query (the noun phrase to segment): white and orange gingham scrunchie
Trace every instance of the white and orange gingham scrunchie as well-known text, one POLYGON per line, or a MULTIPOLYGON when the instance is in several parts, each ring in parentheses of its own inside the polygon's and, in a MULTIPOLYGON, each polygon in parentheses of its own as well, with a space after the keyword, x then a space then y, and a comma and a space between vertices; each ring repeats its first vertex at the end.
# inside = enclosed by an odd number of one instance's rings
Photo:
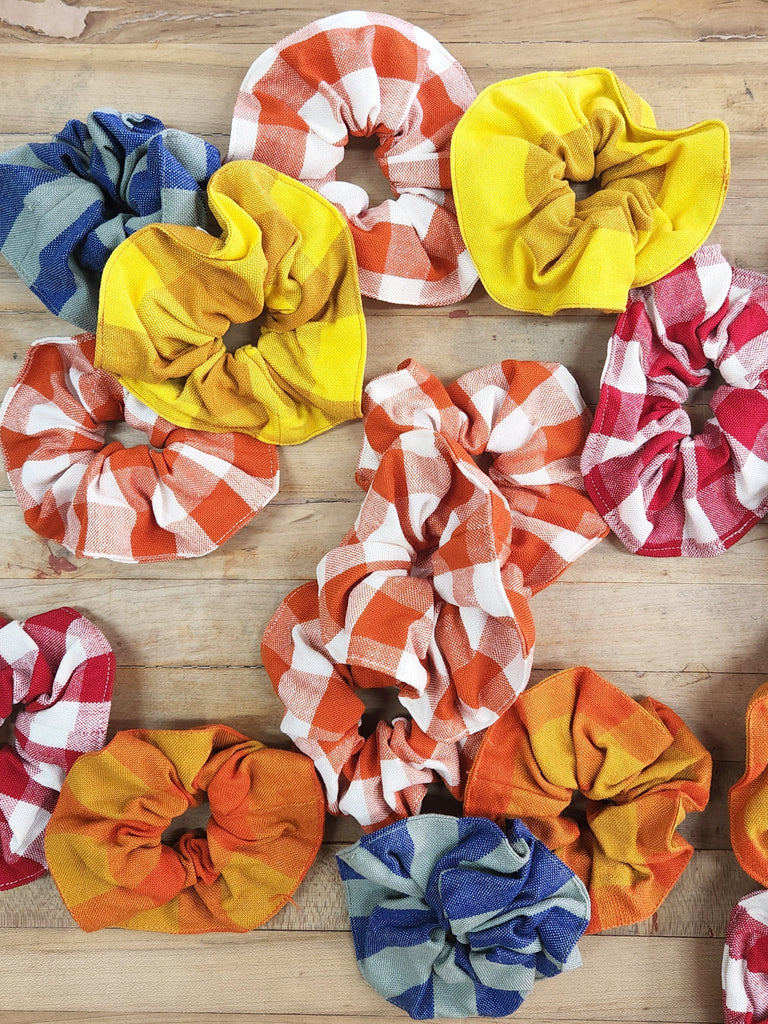
POLYGON ((577 466, 589 419, 574 380, 561 365, 509 360, 467 374, 448 389, 412 360, 370 384, 364 393, 365 438, 356 479, 367 492, 354 528, 318 565, 317 581, 301 586, 286 598, 268 625, 262 644, 263 662, 286 711, 281 728, 313 759, 325 784, 331 813, 351 814, 368 829, 418 812, 428 784, 438 775, 460 797, 467 766, 461 752, 467 738, 491 725, 529 682, 535 631, 528 601, 608 531, 584 492, 577 466), (364 738, 359 729, 364 708, 356 690, 396 686, 400 703, 411 717, 379 722, 374 734, 364 738), (473 459, 484 452, 494 460, 486 475, 473 459))
POLYGON ((450 165, 450 145, 454 127, 477 95, 463 67, 429 33, 394 16, 349 10, 312 23, 269 48, 251 66, 240 87, 233 118, 228 159, 256 159, 323 193, 347 217, 356 248, 362 295, 394 303, 437 307, 459 301, 469 293, 479 277, 459 232, 452 192, 450 165), (336 180, 336 170, 350 136, 378 137, 377 160, 396 198, 370 209, 366 192, 355 184, 336 180))

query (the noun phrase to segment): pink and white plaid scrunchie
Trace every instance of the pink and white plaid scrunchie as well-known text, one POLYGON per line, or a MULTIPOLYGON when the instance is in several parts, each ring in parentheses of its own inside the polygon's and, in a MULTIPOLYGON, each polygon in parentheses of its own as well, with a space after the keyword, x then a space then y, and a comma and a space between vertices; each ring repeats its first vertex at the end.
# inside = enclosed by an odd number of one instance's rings
POLYGON ((597 411, 581 460, 587 490, 610 527, 630 551, 649 556, 713 556, 724 552, 768 512, 768 276, 730 266, 716 245, 705 246, 675 270, 650 286, 631 290, 628 306, 610 340, 597 411), (691 422, 683 407, 689 389, 703 386, 713 367, 724 380, 709 403, 714 414, 699 435, 691 436, 691 422))
POLYGON ((734 907, 729 920, 722 963, 722 984, 724 1019, 726 1024, 757 1024, 768 1020, 768 891, 760 890, 743 897, 734 907))
POLYGON ((583 490, 578 462, 589 420, 575 381, 561 365, 508 360, 467 374, 447 388, 413 361, 372 382, 364 392, 365 438, 356 480, 367 492, 354 528, 317 566, 317 583, 307 583, 288 596, 267 626, 262 645, 263 663, 286 710, 282 728, 302 751, 312 757, 325 784, 331 812, 353 815, 366 829, 418 812, 428 784, 438 774, 459 797, 466 771, 468 738, 493 724, 529 681, 535 632, 528 598, 551 582, 608 531, 583 490), (410 718, 379 723, 373 735, 363 737, 360 727, 364 706, 356 691, 392 687, 410 718), (474 460, 483 453, 492 459, 487 473, 474 460))
POLYGON ((0 618, 0 724, 18 707, 13 742, 0 748, 0 891, 33 881, 47 871, 43 834, 67 772, 80 754, 101 749, 106 735, 116 660, 109 643, 99 628, 74 609, 63 607, 18 622, 0 618))
POLYGON ((459 231, 453 198, 450 168, 450 144, 455 125, 477 95, 463 67, 429 33, 394 16, 349 10, 316 21, 269 48, 251 66, 240 87, 233 118, 228 159, 255 159, 291 176, 322 193, 347 217, 356 247, 361 294, 394 303, 437 307, 458 301, 469 293, 479 277, 459 231), (367 193, 357 185, 336 180, 336 170, 350 136, 378 137, 377 160, 396 197, 369 210, 367 193))

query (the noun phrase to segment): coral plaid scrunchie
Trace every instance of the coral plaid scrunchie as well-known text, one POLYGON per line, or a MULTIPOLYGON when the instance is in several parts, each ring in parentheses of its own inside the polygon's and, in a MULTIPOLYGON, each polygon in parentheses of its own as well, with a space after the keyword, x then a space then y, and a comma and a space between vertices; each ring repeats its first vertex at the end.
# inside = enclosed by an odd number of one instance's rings
POLYGON ((760 890, 744 897, 734 907, 729 919, 722 963, 722 981, 724 1020, 726 1024, 760 1024, 768 1019, 768 891, 760 890))
POLYGON ((451 188, 449 149, 454 126, 477 94, 462 66, 427 32, 393 15, 349 10, 314 22, 269 48, 252 65, 241 84, 234 112, 228 159, 256 159, 298 179, 322 193, 347 216, 357 252, 362 294, 393 303, 436 306, 457 302, 469 293, 479 277, 459 232, 451 188), (378 137, 377 161, 396 198, 370 209, 367 193, 357 185, 336 180, 336 170, 350 136, 378 137))
POLYGON ((511 822, 506 836, 493 822, 482 818, 454 818, 430 813, 401 821, 364 837, 336 855, 348 903, 357 963, 365 980, 382 996, 417 1019, 477 1016, 503 1016, 514 1012, 533 988, 535 979, 550 977, 582 965, 577 943, 590 917, 589 897, 582 882, 519 821, 511 822))
POLYGON ((86 331, 96 330, 100 279, 109 255, 126 237, 153 221, 194 226, 206 224, 204 185, 221 163, 219 152, 199 137, 174 129, 166 129, 161 121, 151 116, 104 109, 89 113, 85 123, 73 119, 48 143, 31 143, 0 154, 0 251, 48 309, 86 331))
POLYGON ((412 360, 395 372, 374 380, 365 390, 365 438, 356 479, 368 491, 353 529, 318 565, 317 583, 304 584, 287 597, 268 624, 262 643, 263 663, 286 710, 281 727, 315 762, 325 784, 331 813, 352 814, 366 829, 418 812, 428 784, 437 773, 458 796, 462 783, 461 746, 466 737, 491 725, 528 683, 535 630, 527 601, 607 532, 584 493, 577 462, 589 420, 574 379, 560 365, 507 361, 468 373, 448 389, 412 360), (356 690, 392 686, 411 718, 379 723, 374 734, 364 738, 359 729, 364 707, 356 690), (487 475, 473 460, 481 452, 494 459, 487 475))
POLYGON ((302 184, 263 165, 240 160, 222 167, 208 182, 209 207, 223 229, 220 238, 195 228, 154 224, 133 235, 111 257, 103 275, 95 365, 114 374, 128 390, 170 422, 197 430, 246 433, 270 444, 296 444, 359 414, 366 338, 353 244, 343 218, 327 200, 302 184), (222 337, 231 323, 245 323, 266 313, 255 341, 228 353, 222 337))
POLYGON ((540 72, 492 84, 482 92, 456 126, 450 155, 454 192, 461 231, 487 290, 502 305, 525 312, 551 314, 566 307, 623 310, 630 287, 650 284, 680 264, 704 242, 717 219, 726 194, 730 169, 728 131, 721 121, 709 120, 675 131, 658 131, 651 107, 612 72, 602 67, 565 72, 540 72), (570 183, 596 180, 600 188, 578 201, 570 183))
POLYGON ((213 725, 185 730, 132 730, 118 733, 102 752, 81 759, 67 778, 46 835, 46 851, 52 875, 70 913, 85 932, 112 927, 185 934, 219 931, 244 932, 257 927, 282 909, 314 861, 323 837, 324 813, 322 791, 310 761, 296 752, 270 749, 227 726, 213 725), (161 838, 174 817, 203 802, 207 793, 211 814, 204 837, 188 831, 171 844, 161 838))
POLYGON ((638 703, 590 669, 579 667, 554 674, 527 691, 485 735, 471 770, 464 794, 464 813, 490 817, 503 825, 507 819, 519 818, 587 884, 593 910, 588 932, 634 923, 650 916, 667 896, 692 855, 693 848, 676 830, 688 812, 705 808, 709 798, 712 760, 708 752, 671 708, 649 697, 638 703), (565 813, 576 791, 586 797, 586 822, 583 826, 565 813))
POLYGON ((99 628, 74 609, 63 607, 16 622, 0 617, 0 724, 17 708, 12 743, 0 747, 0 891, 22 885, 39 878, 47 869, 44 847, 44 833, 66 774, 81 755, 102 748, 106 736, 116 662, 110 644, 99 628))
POLYGON ((634 290, 610 340, 597 409, 581 460, 587 490, 611 528, 630 551, 649 556, 714 556, 723 553, 768 512, 768 350, 765 339, 768 328, 768 276, 731 267, 716 245, 703 247, 689 260, 654 285, 634 290), (692 436, 690 419, 682 407, 690 389, 705 385, 712 369, 718 370, 724 381, 709 402, 715 417, 709 419, 700 434, 692 436))
POLYGON ((174 427, 125 390, 111 374, 93 368, 94 336, 84 334, 75 338, 44 339, 31 345, 20 374, 9 390, 0 409, 0 441, 9 481, 29 527, 41 536, 57 541, 80 557, 103 557, 122 562, 150 562, 202 556, 214 550, 258 513, 277 492, 279 479, 277 449, 244 434, 209 433, 174 427), (146 434, 149 444, 126 448, 119 441, 105 442, 108 423, 122 421, 146 434))

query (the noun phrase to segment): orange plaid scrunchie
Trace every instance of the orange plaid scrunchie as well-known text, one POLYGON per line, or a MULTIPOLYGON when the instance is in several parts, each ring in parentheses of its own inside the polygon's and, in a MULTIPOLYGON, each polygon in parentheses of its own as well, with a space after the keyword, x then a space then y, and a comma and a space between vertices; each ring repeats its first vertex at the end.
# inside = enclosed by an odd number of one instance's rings
POLYGON ((703 810, 709 799, 712 760, 709 753, 672 709, 648 696, 638 703, 589 668, 579 667, 555 673, 525 693, 485 735, 467 781, 464 802, 465 815, 491 817, 503 826, 505 819, 518 818, 586 883, 593 906, 588 933, 645 920, 662 903, 692 856, 693 848, 676 830, 688 811, 703 810), (565 813, 576 791, 586 799, 586 824, 582 826, 565 813))
POLYGON ((729 808, 731 843, 735 855, 742 869, 763 886, 768 886, 768 682, 753 692, 745 716, 746 738, 746 761, 744 773, 731 789, 729 795, 729 808))
POLYGON ((448 389, 412 360, 368 385, 364 398, 365 437, 356 479, 367 492, 354 528, 318 565, 317 581, 294 590, 273 616, 262 642, 263 662, 286 711, 281 728, 313 759, 325 783, 331 812, 352 815, 365 827, 375 827, 418 812, 428 784, 438 774, 458 796, 462 786, 462 746, 467 737, 491 725, 527 684, 531 666, 534 631, 528 600, 603 536, 607 529, 584 492, 578 462, 589 420, 574 380, 560 365, 506 361, 467 374, 448 389), (359 729, 364 707, 355 690, 393 686, 410 718, 379 723, 374 734, 364 738, 359 729), (487 474, 479 468, 473 457, 484 452, 494 459, 487 474))
POLYGON ((46 854, 52 875, 70 913, 85 932, 112 927, 185 934, 219 931, 244 932, 257 927, 280 910, 300 883, 316 857, 322 838, 324 815, 322 792, 310 761, 296 752, 270 749, 224 725, 185 730, 119 732, 99 754, 81 756, 68 775, 46 833, 46 854), (160 838, 175 816, 202 803, 207 792, 211 813, 205 837, 188 832, 171 846, 160 838))

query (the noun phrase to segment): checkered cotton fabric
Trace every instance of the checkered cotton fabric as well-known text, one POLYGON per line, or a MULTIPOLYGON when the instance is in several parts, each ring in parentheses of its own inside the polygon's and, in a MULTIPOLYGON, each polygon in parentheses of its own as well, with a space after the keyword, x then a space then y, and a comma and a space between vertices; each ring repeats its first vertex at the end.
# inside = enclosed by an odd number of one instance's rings
POLYGON ((729 810, 731 843, 735 856, 743 870, 762 885, 768 885, 768 682, 754 691, 747 708, 745 719, 746 743, 746 761, 744 773, 729 791, 729 810))
POLYGON ((731 267, 715 245, 705 247, 657 283, 633 292, 611 338, 595 418, 581 458, 587 490, 611 528, 630 551, 649 556, 714 556, 723 553, 768 512, 768 276, 731 267), (690 419, 683 407, 690 389, 704 385, 714 368, 724 379, 709 403, 714 414, 699 435, 692 435, 690 419))
POLYGON ((518 1008, 538 980, 581 966, 577 943, 590 917, 589 897, 582 882, 519 821, 510 822, 506 834, 487 818, 455 818, 430 813, 401 821, 368 835, 336 856, 347 899, 358 966, 365 980, 382 996, 417 1019, 508 1015, 518 1008))
POLYGON ((579 667, 554 674, 525 692, 503 717, 486 731, 469 775, 464 794, 465 814, 487 816, 503 826, 508 819, 519 818, 587 884, 593 913, 587 931, 596 932, 641 921, 653 914, 669 893, 692 856, 693 848, 677 830, 688 811, 703 810, 709 799, 712 757, 673 710, 650 697, 637 702, 590 669, 579 667), (567 813, 576 792, 586 798, 586 815, 583 823, 567 813))
POLYGON ((458 796, 464 780, 466 738, 492 724, 529 681, 535 633, 528 600, 603 536, 607 529, 584 494, 577 464, 589 419, 572 377, 559 365, 508 361, 467 374, 448 390, 413 361, 368 385, 365 396, 365 439, 356 478, 367 491, 354 528, 317 566, 317 584, 303 585, 287 598, 267 627, 262 644, 263 661, 286 711, 281 728, 314 760, 326 786, 330 811, 354 816, 367 829, 418 811, 427 785, 438 774, 458 796), (374 734, 363 739, 359 726, 364 707, 355 690, 394 686, 409 719, 379 724, 374 734), (472 456, 485 452, 494 460, 486 475, 472 456))
POLYGON ((43 835, 67 772, 81 754, 101 749, 106 736, 116 659, 106 638, 94 624, 72 608, 61 607, 17 622, 0 617, 0 724, 16 709, 12 743, 0 748, 0 891, 33 881, 47 870, 43 835))
POLYGON ((722 985, 724 1018, 725 1024, 755 1024, 768 1020, 768 892, 761 890, 745 896, 734 907, 729 920, 722 963, 722 985))
POLYGON ((93 111, 84 122, 72 119, 49 143, 29 143, 0 154, 0 251, 48 309, 86 331, 96 330, 100 279, 109 255, 126 237, 153 220, 193 226, 206 224, 204 185, 221 163, 218 151, 199 137, 166 127, 156 117, 104 109, 93 111))
POLYGON ((362 294, 394 303, 428 306, 447 305, 468 295, 478 278, 459 231, 451 188, 449 149, 454 126, 477 95, 465 71, 437 40, 423 30, 391 15, 349 10, 316 21, 269 48, 253 64, 242 82, 235 106, 228 159, 259 159, 320 191, 346 215, 356 245, 362 294), (396 197, 370 209, 367 193, 358 185, 336 180, 336 170, 350 136, 378 137, 376 158, 396 197))
POLYGON ((174 427, 132 396, 109 374, 93 367, 94 335, 81 335, 75 338, 43 339, 30 346, 20 375, 7 393, 0 412, 0 440, 9 480, 28 526, 42 536, 59 542, 79 557, 103 557, 122 562, 149 562, 201 556, 214 550, 255 516, 279 490, 277 449, 244 434, 209 433, 174 427), (145 434, 149 444, 125 448, 119 441, 106 442, 108 424, 122 421, 145 434))
POLYGON ((118 733, 101 752, 81 758, 66 780, 46 833, 46 851, 52 876, 71 915, 85 932, 110 927, 179 934, 251 931, 273 916, 288 902, 317 856, 322 840, 325 816, 322 789, 309 759, 294 751, 271 749, 225 725, 208 725, 186 730, 131 730, 118 733), (189 831, 172 843, 162 837, 174 819, 207 798, 211 813, 205 836, 189 831))

